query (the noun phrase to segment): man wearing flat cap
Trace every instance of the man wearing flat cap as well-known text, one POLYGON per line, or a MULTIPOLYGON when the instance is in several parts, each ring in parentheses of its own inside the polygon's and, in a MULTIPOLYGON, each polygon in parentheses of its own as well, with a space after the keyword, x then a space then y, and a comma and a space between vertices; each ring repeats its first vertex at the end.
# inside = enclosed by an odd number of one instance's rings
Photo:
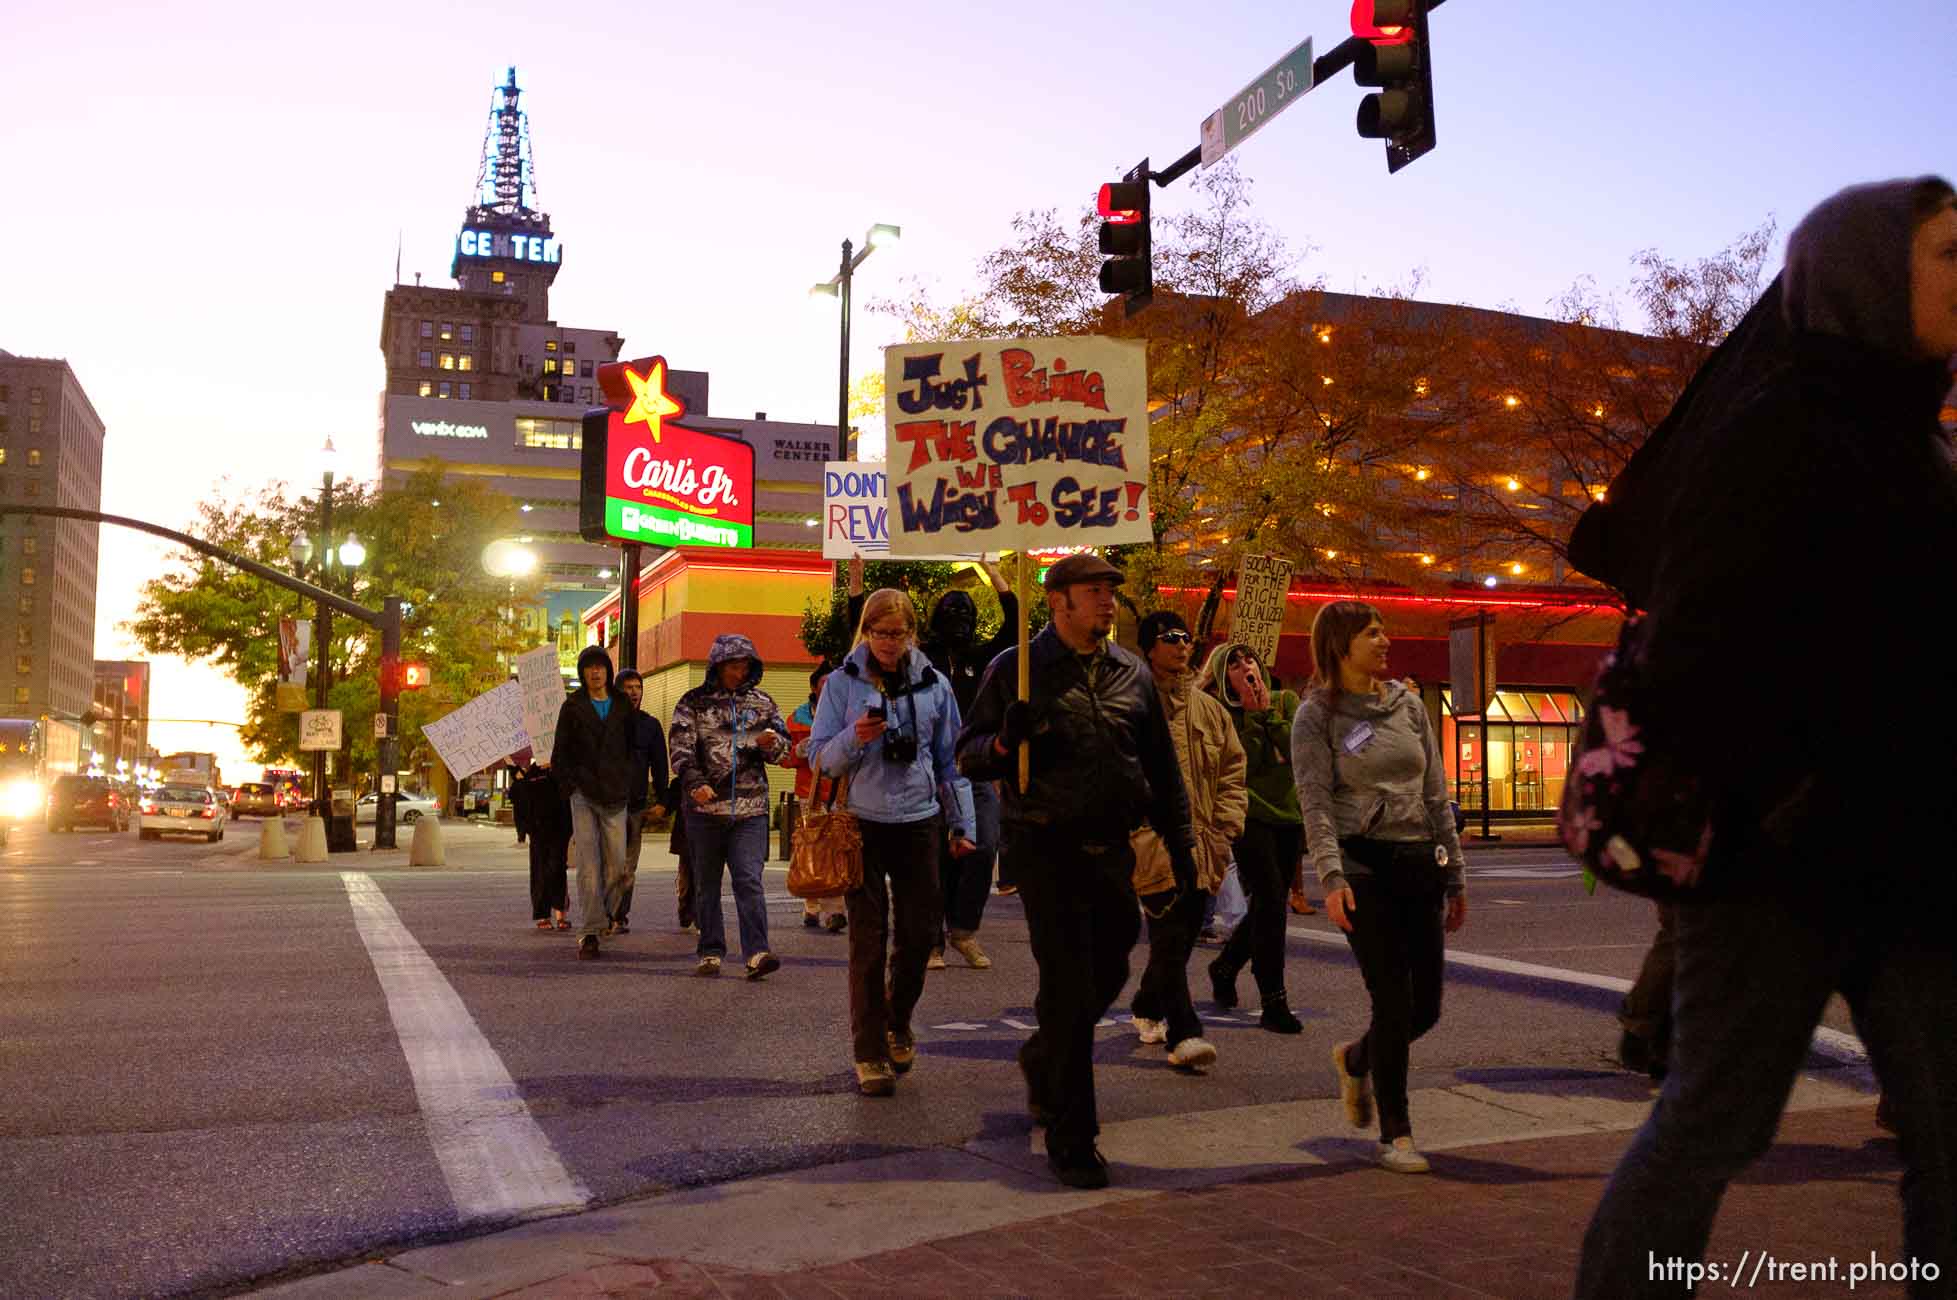
POLYGON ((989 666, 958 739, 958 767, 970 779, 1002 782, 1002 864, 1018 882, 1039 975, 1035 1009, 1039 1027, 1018 1055, 1034 1120, 1047 1128, 1047 1161, 1062 1184, 1095 1189, 1108 1185, 1107 1165, 1095 1146, 1098 1129, 1092 1065, 1094 1027, 1124 988, 1139 924, 1130 833, 1145 822, 1157 833, 1170 859, 1175 890, 1195 891, 1198 874, 1189 804, 1156 685, 1143 661, 1109 641, 1121 572, 1093 554, 1070 555, 1049 568, 1044 583, 1052 621, 1029 643, 1030 699, 1017 700, 1018 648, 1006 649, 989 666), (1023 791, 1018 780, 1018 746, 1030 743, 1030 783, 1023 791))

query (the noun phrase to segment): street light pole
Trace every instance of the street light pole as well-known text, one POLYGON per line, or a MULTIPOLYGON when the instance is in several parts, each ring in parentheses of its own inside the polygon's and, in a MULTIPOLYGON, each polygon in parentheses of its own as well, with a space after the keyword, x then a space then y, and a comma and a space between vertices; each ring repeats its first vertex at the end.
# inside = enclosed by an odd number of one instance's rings
POLYGON ((399 756, 399 705, 402 602, 398 596, 386 596, 383 601, 380 701, 385 730, 377 745, 380 782, 373 849, 392 849, 396 847, 396 792, 384 788, 391 782, 398 780, 399 756))
MULTIPOLYGON (((331 608, 323 601, 316 603, 316 639, 318 643, 319 665, 315 694, 315 708, 323 710, 329 707, 330 671, 331 608)), ((320 527, 317 553, 319 561, 319 586, 330 590, 333 471, 324 471, 320 507, 320 527)), ((326 751, 315 750, 313 755, 315 795, 313 813, 325 820, 330 814, 330 796, 327 786, 326 751)))
MULTIPOLYGON (((851 317, 851 293, 852 277, 855 264, 852 259, 852 241, 845 237, 841 246, 841 264, 838 276, 841 324, 837 436, 837 460, 848 461, 848 405, 851 317)), ((864 252, 866 257, 870 249, 867 245, 864 252)))

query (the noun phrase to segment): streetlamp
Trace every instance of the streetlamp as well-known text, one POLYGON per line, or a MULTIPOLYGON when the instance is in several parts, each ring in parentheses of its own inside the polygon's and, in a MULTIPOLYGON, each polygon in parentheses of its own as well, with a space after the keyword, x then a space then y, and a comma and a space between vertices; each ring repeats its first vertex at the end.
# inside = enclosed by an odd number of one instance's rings
MULTIPOLYGON (((332 514, 334 481, 340 457, 329 434, 315 458, 322 472, 317 541, 301 536, 292 540, 287 552, 302 575, 307 567, 317 556, 320 588, 332 589, 332 570, 358 568, 366 558, 365 547, 352 532, 337 549, 332 543, 332 514)), ((321 601, 316 604, 315 627, 319 665, 315 688, 315 709, 328 708, 330 685, 331 608, 321 601)), ((331 830, 331 805, 324 751, 314 751, 313 765, 314 787, 313 813, 326 820, 331 830)), ((329 832, 329 848, 335 847, 329 832)))
POLYGON ((853 253, 853 242, 847 239, 842 242, 840 267, 836 276, 811 288, 811 296, 834 295, 840 300, 841 334, 837 434, 837 460, 848 460, 848 410, 851 314, 852 303, 851 290, 853 272, 877 248, 901 240, 901 227, 880 223, 871 226, 866 234, 862 251, 853 253))

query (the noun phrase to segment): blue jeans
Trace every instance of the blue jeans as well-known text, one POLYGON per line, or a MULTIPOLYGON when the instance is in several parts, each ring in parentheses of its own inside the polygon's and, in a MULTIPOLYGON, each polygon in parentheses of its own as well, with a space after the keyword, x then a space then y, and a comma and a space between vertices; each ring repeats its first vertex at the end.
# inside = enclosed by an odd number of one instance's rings
POLYGON ((962 858, 955 858, 947 849, 939 855, 943 892, 944 927, 952 937, 967 937, 979 930, 991 889, 999 839, 1000 805, 996 784, 988 781, 973 781, 971 785, 976 824, 976 851, 962 858))
POLYGON ((722 881, 724 868, 732 877, 743 960, 769 949, 766 903, 763 887, 763 871, 768 845, 769 825, 767 816, 732 818, 703 814, 689 809, 685 813, 689 868, 692 875, 694 916, 700 931, 696 955, 725 957, 726 945, 722 913, 722 881))
POLYGON ((570 797, 574 842, 578 857, 578 885, 580 908, 580 936, 597 936, 607 925, 618 903, 628 868, 626 846, 626 807, 622 804, 610 808, 590 802, 579 792, 570 797))
POLYGON ((1957 956, 1946 933, 1925 933, 1904 908, 1818 897, 1802 903, 1765 895, 1677 905, 1670 1069, 1659 1099, 1614 1172, 1587 1230, 1575 1295, 1579 1297, 1683 1295, 1684 1283, 1651 1279, 1648 1259, 1701 1260, 1726 1184, 1770 1146, 1791 1087, 1808 1054, 1811 1035, 1833 991, 1843 992, 1902 1134, 1905 1256, 1939 1263, 1944 1280, 1912 1294, 1946 1296, 1957 1262, 1957 956))

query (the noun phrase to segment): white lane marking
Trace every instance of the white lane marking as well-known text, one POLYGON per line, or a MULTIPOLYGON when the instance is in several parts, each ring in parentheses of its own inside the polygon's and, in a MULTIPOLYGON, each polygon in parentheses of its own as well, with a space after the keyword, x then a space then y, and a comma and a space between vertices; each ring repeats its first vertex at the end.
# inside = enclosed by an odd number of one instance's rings
POLYGON ((446 979, 404 925, 376 883, 365 873, 341 872, 358 930, 373 962, 410 1069, 433 1148, 459 1214, 465 1221, 582 1207, 591 1194, 572 1177, 529 1112, 510 1074, 446 979))
MULTIPOLYGON (((1529 978, 1623 993, 1631 989, 1633 981, 1623 978, 1511 960, 1505 958, 1459 951, 1451 948, 1446 951, 1446 960, 1452 964, 1529 978)), ((1816 1026, 1812 1045, 1821 1053, 1848 1064, 1862 1064, 1868 1059, 1866 1050, 1856 1036, 1824 1026, 1816 1026)), ((1291 936, 1342 948, 1348 947, 1343 935, 1293 926, 1286 929, 1291 936)))

